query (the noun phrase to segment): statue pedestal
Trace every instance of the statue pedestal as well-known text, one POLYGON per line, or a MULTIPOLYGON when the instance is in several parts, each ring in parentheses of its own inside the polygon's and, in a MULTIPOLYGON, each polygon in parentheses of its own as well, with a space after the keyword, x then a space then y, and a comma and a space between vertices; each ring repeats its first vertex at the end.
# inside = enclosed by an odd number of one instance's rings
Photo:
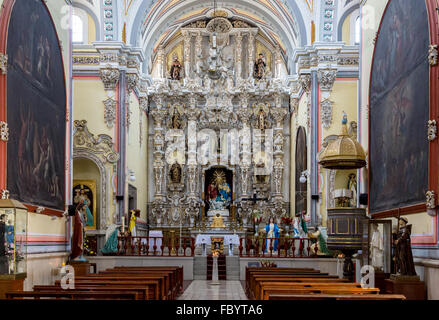
MULTIPOLYGON (((86 276, 90 274, 90 267, 93 265, 87 261, 75 260, 71 261, 70 261, 69 265, 70 265, 74 268, 75 274, 75 276, 86 276)), ((96 266, 93 267, 96 268, 96 266)))
POLYGON ((391 279, 384 280, 385 284, 385 293, 390 294, 401 294, 405 296, 407 300, 426 300, 426 292, 425 283, 419 280, 419 277, 413 277, 411 281, 407 277, 396 279, 392 274, 391 279))
POLYGON ((6 299, 6 292, 15 291, 23 291, 24 289, 24 281, 26 278, 27 274, 25 273, 21 273, 19 274, 15 274, 7 275, 9 274, 1 275, 0 276, 0 299, 6 299))

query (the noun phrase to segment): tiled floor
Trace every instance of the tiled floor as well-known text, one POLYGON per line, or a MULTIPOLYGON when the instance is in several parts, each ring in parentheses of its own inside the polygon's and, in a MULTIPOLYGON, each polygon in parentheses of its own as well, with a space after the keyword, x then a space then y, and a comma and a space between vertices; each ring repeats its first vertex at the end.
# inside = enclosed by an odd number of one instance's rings
POLYGON ((221 280, 219 285, 209 285, 213 281, 205 280, 194 280, 184 292, 177 300, 248 300, 241 285, 240 281, 229 281, 221 280))

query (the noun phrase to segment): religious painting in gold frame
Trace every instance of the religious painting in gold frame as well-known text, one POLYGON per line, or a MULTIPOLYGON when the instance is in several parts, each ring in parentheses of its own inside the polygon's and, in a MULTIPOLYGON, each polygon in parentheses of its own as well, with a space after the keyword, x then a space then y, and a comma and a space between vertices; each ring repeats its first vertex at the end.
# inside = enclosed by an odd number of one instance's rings
POLYGON ((96 230, 96 205, 97 201, 96 197, 96 180, 73 180, 73 204, 76 207, 81 199, 85 199, 89 203, 88 207, 93 218, 92 224, 90 221, 86 224, 85 230, 96 230))
POLYGON ((211 249, 212 253, 216 251, 223 255, 224 251, 224 237, 211 237, 211 249))

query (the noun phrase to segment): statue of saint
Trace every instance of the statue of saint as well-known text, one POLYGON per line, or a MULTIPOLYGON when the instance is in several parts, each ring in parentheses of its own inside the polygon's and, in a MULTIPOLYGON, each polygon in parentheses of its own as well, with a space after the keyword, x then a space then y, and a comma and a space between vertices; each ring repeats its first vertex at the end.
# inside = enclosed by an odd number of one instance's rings
POLYGON ((179 164, 175 163, 171 166, 170 174, 171 182, 176 184, 181 182, 181 167, 179 164))
POLYGON ((172 117, 172 122, 171 127, 172 125, 172 129, 181 129, 181 123, 180 114, 177 109, 178 108, 174 108, 173 114, 172 117))
POLYGON ((106 231, 106 235, 105 239, 106 241, 104 246, 101 250, 102 254, 106 255, 117 254, 118 250, 117 246, 118 244, 118 237, 120 232, 119 228, 121 227, 114 224, 110 226, 109 226, 106 231))
POLYGON ((171 65, 170 72, 170 76, 172 80, 180 80, 181 78, 181 72, 182 66, 180 62, 179 61, 177 56, 174 56, 173 60, 173 64, 171 65))
POLYGON ((273 251, 273 253, 277 252, 277 248, 280 234, 281 230, 274 221, 274 217, 270 217, 268 223, 265 228, 265 229, 261 230, 266 233, 266 247, 264 253, 270 252, 271 248, 273 251))
POLYGON ((129 229, 131 234, 131 236, 135 237, 136 235, 136 221, 135 210, 131 210, 130 221, 129 225, 129 229))
POLYGON ((327 247, 326 242, 321 232, 318 227, 316 227, 316 231, 313 233, 308 232, 308 237, 312 239, 316 239, 317 241, 313 244, 311 246, 311 251, 314 255, 317 246, 317 255, 330 255, 330 251, 327 247))
POLYGON ((384 264, 384 241, 377 224, 372 224, 372 236, 370 245, 370 249, 372 261, 372 266, 377 270, 383 270, 384 264))
POLYGON ((68 258, 68 262, 82 256, 84 248, 83 244, 84 242, 84 229, 86 221, 86 217, 84 213, 83 207, 86 206, 85 201, 87 200, 80 200, 78 204, 75 209, 74 223, 73 230, 73 234, 71 242, 71 253, 68 258))
POLYGON ((356 174, 352 173, 348 175, 350 176, 349 177, 348 180, 347 189, 350 190, 352 195, 349 201, 349 206, 352 207, 356 207, 357 203, 357 185, 356 174))
POLYGON ((399 230, 397 234, 397 238, 395 242, 395 257, 396 270, 397 274, 409 276, 416 276, 411 246, 411 226, 413 225, 408 225, 408 220, 402 216, 399 220, 399 230))
POLYGON ((211 228, 225 228, 224 221, 223 222, 223 218, 219 213, 214 216, 212 220, 211 228))
POLYGON ((254 78, 261 80, 265 75, 266 64, 264 56, 261 52, 259 55, 259 57, 255 63, 254 68, 254 78))
POLYGON ((266 118, 265 111, 262 109, 264 108, 260 108, 257 115, 258 116, 257 121, 258 129, 262 130, 266 129, 266 121, 265 116, 266 118))

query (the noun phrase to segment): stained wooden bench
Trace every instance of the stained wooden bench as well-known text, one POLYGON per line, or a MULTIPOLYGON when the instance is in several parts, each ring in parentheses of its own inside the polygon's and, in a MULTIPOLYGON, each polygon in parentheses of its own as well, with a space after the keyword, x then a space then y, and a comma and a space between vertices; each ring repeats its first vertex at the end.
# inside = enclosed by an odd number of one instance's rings
POLYGON ((182 292, 183 290, 183 286, 184 276, 183 267, 175 266, 120 266, 110 269, 106 269, 109 270, 118 270, 116 271, 123 270, 169 270, 176 271, 177 278, 177 282, 179 286, 179 291, 182 292))
POLYGON ((354 294, 301 294, 292 294, 276 293, 272 293, 268 295, 268 300, 406 300, 405 296, 401 295, 383 294, 360 294, 362 295, 354 294))
POLYGON ((145 280, 159 280, 160 284, 160 290, 159 288, 160 295, 159 300, 168 300, 172 298, 172 296, 166 276, 162 275, 149 275, 139 276, 119 275, 97 275, 81 277, 75 277, 75 283, 78 281, 83 281, 94 282, 99 281, 103 283, 107 283, 110 284, 114 282, 121 281, 132 281, 139 282, 145 280))
MULTIPOLYGON (((153 300, 161 300, 160 285, 160 280, 144 280, 138 281, 140 280, 134 281, 113 281, 109 282, 102 280, 75 280, 75 288, 100 287, 104 288, 109 286, 114 287, 123 287, 144 288, 148 290, 148 299, 153 300)), ((60 287, 60 281, 56 281, 54 286, 60 287)))
POLYGON ((179 292, 179 285, 177 279, 177 275, 175 271, 157 270, 116 270, 118 271, 112 270, 105 270, 98 273, 98 276, 130 276, 134 276, 138 277, 143 276, 165 276, 166 280, 166 290, 171 292, 171 295, 169 299, 175 299, 179 292))
POLYGON ((9 299, 42 299, 40 298, 77 300, 88 299, 105 300, 109 299, 114 300, 135 300, 139 299, 139 293, 132 291, 114 291, 110 292, 98 291, 65 290, 61 291, 58 290, 54 291, 46 291, 42 292, 30 291, 15 291, 6 293, 6 298, 9 299))
POLYGON ((379 288, 368 288, 370 289, 362 288, 346 288, 342 287, 338 288, 321 288, 317 287, 313 288, 296 288, 274 287, 263 287, 263 295, 256 300, 268 300, 269 294, 307 294, 311 295, 316 294, 347 294, 351 295, 355 294, 359 295, 368 294, 374 294, 379 295, 379 288))
POLYGON ((33 292, 53 292, 76 291, 74 290, 81 291, 90 291, 97 292, 95 291, 110 292, 115 292, 113 291, 122 292, 138 292, 138 300, 150 300, 150 293, 148 287, 141 286, 137 287, 134 285, 117 286, 109 285, 102 286, 82 285, 75 285, 75 289, 64 289, 60 286, 54 285, 37 285, 33 287, 33 292))
POLYGON ((340 279, 336 277, 328 275, 316 274, 279 274, 281 275, 275 274, 271 275, 255 274, 251 274, 247 283, 246 287, 246 291, 247 295, 257 292, 257 281, 273 281, 306 282, 310 281, 315 282, 346 282, 346 279, 340 279))

